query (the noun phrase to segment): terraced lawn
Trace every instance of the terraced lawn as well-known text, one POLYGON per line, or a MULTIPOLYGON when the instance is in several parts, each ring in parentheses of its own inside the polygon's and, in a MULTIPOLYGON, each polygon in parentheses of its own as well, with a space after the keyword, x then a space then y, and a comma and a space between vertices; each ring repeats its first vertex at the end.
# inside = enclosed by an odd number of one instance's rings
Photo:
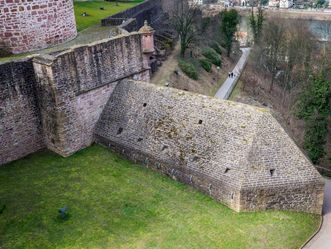
POLYGON ((91 26, 101 23, 101 19, 112 15, 132 7, 143 1, 144 0, 136 0, 129 3, 125 3, 121 2, 117 3, 113 2, 102 1, 75 1, 74 4, 75 14, 77 26, 78 31, 81 31, 91 26), (81 16, 85 11, 89 16, 81 16))
POLYGON ((188 248, 263 249, 285 249, 298 248, 317 228, 320 216, 301 213, 279 212, 237 213, 188 186, 177 182, 143 167, 131 163, 101 146, 95 145, 68 158, 62 158, 48 151, 39 152, 0 168, 0 211, 5 204, 5 208, 0 215, 0 249, 30 248, 86 249, 155 248, 188 248), (65 221, 58 217, 58 208, 68 206, 69 218, 65 221))

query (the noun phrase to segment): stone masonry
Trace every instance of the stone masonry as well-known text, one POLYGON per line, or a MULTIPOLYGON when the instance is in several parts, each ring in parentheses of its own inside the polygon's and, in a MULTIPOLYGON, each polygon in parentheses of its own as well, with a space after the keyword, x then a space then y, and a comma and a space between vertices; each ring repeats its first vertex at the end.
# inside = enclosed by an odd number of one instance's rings
POLYGON ((38 84, 40 106, 45 143, 47 147, 61 155, 66 156, 70 155, 79 150, 90 145, 93 141, 93 129, 105 105, 117 82, 126 78, 149 80, 149 68, 144 67, 143 58, 143 51, 141 47, 142 42, 140 33, 133 33, 112 39, 95 43, 88 46, 83 46, 76 48, 57 54, 35 58, 34 65, 38 84))
POLYGON ((16 62, 8 63, 0 65, 0 165, 22 157, 34 152, 44 147, 37 96, 36 83, 33 66, 31 60, 22 60, 16 62))
POLYGON ((150 58, 154 52, 153 45, 153 30, 146 24, 139 32, 127 33, 108 39, 35 58, 0 64, 0 165, 10 162, 43 148, 47 148, 63 156, 68 156, 96 142, 116 150, 135 162, 141 163, 150 168, 193 186, 217 199, 236 211, 277 210, 301 211, 320 214, 322 206, 324 182, 318 172, 267 110, 237 103, 221 100, 168 88, 160 88, 147 83, 151 77, 150 58))
POLYGON ((134 162, 138 162, 178 180, 189 184, 203 191, 237 211, 247 211, 266 210, 270 209, 300 211, 320 214, 323 200, 324 183, 318 172, 273 117, 268 110, 242 104, 217 99, 167 88, 161 88, 141 82, 125 81, 117 85, 97 125, 95 135, 98 142, 126 156, 134 162))
POLYGON ((13 53, 20 53, 44 48, 61 43, 76 37, 77 33, 72 0, 4 0, 0 0, 0 41, 10 48, 13 53))
POLYGON ((148 62, 150 51, 143 47, 151 44, 149 39, 153 40, 152 34, 146 41, 146 31, 142 32, 128 33, 113 38, 102 40, 92 44, 77 47, 64 51, 31 59, 0 64, 0 165, 20 158, 45 147, 63 156, 67 156, 94 143, 93 133, 96 124, 114 88, 119 81, 127 78, 137 80, 150 81, 150 69, 148 62))

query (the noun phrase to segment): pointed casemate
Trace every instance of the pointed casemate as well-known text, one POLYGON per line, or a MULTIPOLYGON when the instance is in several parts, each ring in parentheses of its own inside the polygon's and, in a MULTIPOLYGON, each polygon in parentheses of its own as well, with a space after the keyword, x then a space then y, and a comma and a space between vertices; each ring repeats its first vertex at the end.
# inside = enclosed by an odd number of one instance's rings
POLYGON ((139 32, 141 35, 141 39, 143 54, 144 67, 147 69, 150 69, 151 67, 151 62, 154 58, 155 47, 154 46, 154 33, 155 33, 154 29, 150 26, 148 24, 147 20, 145 20, 144 25, 139 31, 139 32))

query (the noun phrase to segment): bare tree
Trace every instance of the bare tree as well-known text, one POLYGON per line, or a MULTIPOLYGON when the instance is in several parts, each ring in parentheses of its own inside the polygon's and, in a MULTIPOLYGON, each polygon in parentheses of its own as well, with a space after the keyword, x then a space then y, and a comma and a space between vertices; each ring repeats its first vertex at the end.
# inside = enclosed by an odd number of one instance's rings
POLYGON ((284 58, 284 54, 285 26, 283 22, 279 19, 274 19, 269 21, 265 27, 263 39, 263 51, 262 55, 263 57, 262 62, 265 68, 271 75, 271 82, 269 92, 272 92, 274 83, 279 73, 280 65, 284 58))
POLYGON ((177 6, 177 10, 174 14, 172 18, 172 22, 175 29, 179 35, 180 39, 181 50, 180 53, 181 57, 185 57, 185 53, 186 51, 194 41, 195 40, 198 33, 195 23, 195 19, 198 13, 198 10, 196 5, 188 4, 187 0, 180 0, 177 6))
POLYGON ((313 42, 313 37, 308 28, 307 25, 303 25, 301 21, 293 21, 287 25, 287 34, 285 40, 286 46, 284 66, 284 71, 283 84, 284 96, 286 91, 290 91, 296 84, 300 82, 308 70, 306 69, 310 64, 310 60, 312 52, 313 42))

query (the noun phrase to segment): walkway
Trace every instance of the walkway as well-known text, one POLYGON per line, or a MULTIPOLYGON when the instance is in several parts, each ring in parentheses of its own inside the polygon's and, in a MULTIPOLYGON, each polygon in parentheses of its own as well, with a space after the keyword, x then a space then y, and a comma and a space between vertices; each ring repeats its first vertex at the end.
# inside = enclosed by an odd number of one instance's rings
POLYGON ((326 179, 325 194, 324 198, 323 217, 323 223, 321 229, 317 235, 303 248, 306 249, 330 249, 331 247, 331 181, 330 179, 326 179))
POLYGON ((235 77, 231 78, 228 77, 221 87, 217 92, 215 96, 216 98, 223 99, 228 99, 232 92, 237 82, 238 81, 243 70, 246 65, 249 56, 250 50, 250 48, 241 48, 241 50, 243 53, 237 64, 233 70, 232 72, 235 74, 235 77))

